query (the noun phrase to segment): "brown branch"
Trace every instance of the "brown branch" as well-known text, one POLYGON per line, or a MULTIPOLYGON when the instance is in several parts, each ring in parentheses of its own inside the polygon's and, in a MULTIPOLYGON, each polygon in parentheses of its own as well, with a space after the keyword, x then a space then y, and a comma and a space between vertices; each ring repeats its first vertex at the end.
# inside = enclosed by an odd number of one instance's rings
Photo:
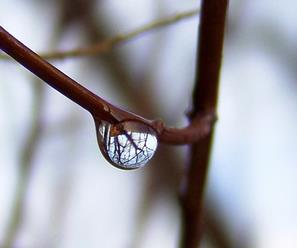
POLYGON ((52 65, 47 62, 19 41, 11 35, 3 28, 0 25, 0 48, 9 55, 37 76, 64 95, 91 113, 96 122, 103 120, 113 124, 128 120, 138 121, 146 124, 152 127, 157 132, 159 140, 165 143, 176 144, 182 144, 195 142, 205 135, 210 128, 208 127, 213 123, 213 118, 209 118, 209 116, 213 116, 213 112, 208 112, 204 115, 196 116, 196 120, 189 127, 178 129, 167 128, 162 121, 151 121, 130 112, 125 111, 109 103, 93 93, 69 77, 52 65))
POLYGON ((192 120, 188 126, 182 129, 183 135, 180 135, 181 131, 181 129, 175 128, 164 127, 160 136, 159 139, 161 142, 179 145, 192 143, 199 140, 209 133, 216 119, 215 113, 211 112, 206 113, 201 115, 202 116, 198 115, 192 120))
POLYGON ((113 117, 109 112, 109 106, 105 101, 82 86, 53 66, 47 62, 23 44, 11 35, 0 26, 0 48, 10 56, 20 63, 29 70, 44 81, 67 97, 75 102, 87 110, 92 113, 97 112, 102 118, 106 118, 106 120, 111 122, 115 121, 113 117))
MULTIPOLYGON (((164 27, 194 16, 200 13, 198 9, 188 11, 184 12, 175 14, 159 20, 153 22, 142 26, 132 31, 125 33, 115 35, 115 36, 92 45, 85 47, 72 49, 67 51, 58 51, 46 53, 41 53, 39 54, 42 58, 51 60, 87 56, 93 56, 111 51, 114 47, 118 45, 133 39, 143 34, 158 28, 164 27)), ((0 55, 0 59, 9 59, 9 57, 0 55)))
MULTIPOLYGON (((215 112, 217 104, 217 100, 219 84, 219 75, 221 64, 221 60, 223 45, 224 29, 228 0, 202 0, 201 19, 199 31, 198 50, 196 74, 196 81, 193 96, 193 109, 190 115, 191 120, 195 119, 198 114, 209 112, 215 112)), ((202 227, 202 222, 203 196, 207 174, 213 134, 213 130, 191 147, 191 159, 189 168, 186 175, 185 188, 181 195, 183 210, 182 208, 183 222, 183 230, 181 246, 185 248, 191 248, 198 247, 203 232, 202 227)))

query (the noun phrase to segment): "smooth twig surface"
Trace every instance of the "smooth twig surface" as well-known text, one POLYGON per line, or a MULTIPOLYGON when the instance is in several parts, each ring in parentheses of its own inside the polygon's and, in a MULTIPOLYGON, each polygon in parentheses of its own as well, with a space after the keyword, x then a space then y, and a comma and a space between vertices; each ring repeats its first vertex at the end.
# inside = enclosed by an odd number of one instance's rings
MULTIPOLYGON (((223 45, 224 29, 228 0, 202 0, 200 28, 199 29, 198 50, 195 87, 193 94, 193 108, 190 117, 191 120, 195 119, 199 114, 207 112, 215 112, 217 104, 218 91, 219 85, 219 74, 220 70, 223 45)), ((203 231, 202 224, 203 195, 205 186, 211 149, 211 144, 213 133, 213 129, 209 134, 204 137, 198 142, 192 145, 191 150, 191 158, 189 167, 186 176, 185 186, 181 195, 183 210, 182 208, 183 222, 183 231, 181 245, 184 248, 194 248, 198 247, 200 242, 203 231)))
POLYGON ((103 120, 113 124, 128 120, 138 121, 146 124, 152 127, 158 135, 158 138, 161 142, 171 144, 184 144, 196 142, 208 133, 213 122, 214 118, 213 112, 206 112, 202 115, 196 116, 194 121, 187 127, 178 129, 166 127, 162 121, 154 121, 148 120, 142 117, 114 106, 81 85, 47 62, 15 38, 0 26, 0 48, 9 55, 37 76, 64 95, 91 113, 96 122, 103 120))
MULTIPOLYGON (((193 17, 199 13, 199 9, 195 9, 186 12, 175 14, 171 16, 161 19, 145 25, 132 31, 126 33, 115 35, 115 36, 92 45, 83 48, 79 48, 73 49, 66 51, 60 51, 45 53, 41 53, 39 54, 42 58, 52 60, 57 59, 61 59, 77 57, 89 56, 93 56, 108 52, 118 45, 133 39, 147 32, 176 23, 187 18, 193 17)), ((0 59, 9 59, 9 57, 7 56, 0 55, 0 59)))

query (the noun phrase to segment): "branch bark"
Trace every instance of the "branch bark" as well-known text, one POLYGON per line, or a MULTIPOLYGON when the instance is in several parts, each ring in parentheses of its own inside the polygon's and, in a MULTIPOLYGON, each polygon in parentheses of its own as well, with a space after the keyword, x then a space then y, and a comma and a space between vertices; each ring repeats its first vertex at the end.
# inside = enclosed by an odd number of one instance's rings
MULTIPOLYGON (((220 70, 223 45, 224 30, 228 0, 203 0, 201 10, 201 19, 199 31, 198 48, 195 85, 193 93, 193 108, 189 116, 192 121, 196 116, 207 112, 216 112, 219 83, 219 74, 220 70)), ((188 248, 198 247, 203 233, 203 216, 202 212, 203 206, 203 195, 206 181, 211 148, 212 139, 214 131, 212 129, 210 133, 204 137, 198 142, 192 145, 191 150, 191 155, 189 167, 186 174, 186 180, 184 190, 181 194, 182 207, 183 229, 181 247, 188 248)))

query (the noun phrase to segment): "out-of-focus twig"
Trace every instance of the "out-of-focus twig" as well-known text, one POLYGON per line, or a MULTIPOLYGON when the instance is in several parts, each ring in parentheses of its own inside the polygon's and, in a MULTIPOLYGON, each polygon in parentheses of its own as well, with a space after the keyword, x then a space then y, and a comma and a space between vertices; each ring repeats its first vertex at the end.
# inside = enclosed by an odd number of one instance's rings
POLYGON ((23 219, 25 200, 26 198, 31 171, 32 171, 33 161, 37 148, 41 132, 43 100, 44 86, 38 79, 34 79, 33 88, 33 102, 32 104, 33 108, 31 124, 31 128, 28 133, 28 137, 26 141, 23 146, 20 157, 20 164, 19 171, 16 188, 16 191, 14 195, 10 222, 8 224, 7 233, 4 239, 2 247, 7 248, 15 247, 14 243, 16 240, 19 229, 20 224, 23 219))
MULTIPOLYGON (((38 54, 45 59, 53 60, 54 59, 60 59, 77 57, 88 56, 94 56, 102 53, 106 53, 116 46, 123 43, 133 39, 147 32, 176 23, 177 22, 197 15, 199 11, 196 9, 176 14, 153 22, 145 25, 132 31, 126 33, 115 35, 115 36, 86 47, 78 48, 66 51, 61 51, 45 53, 38 54)), ((9 56, 0 55, 0 59, 9 59, 9 56)))
MULTIPOLYGON (((193 95, 193 108, 189 118, 192 120, 198 115, 210 111, 216 112, 219 83, 219 74, 220 70, 224 36, 224 31, 228 0, 203 0, 202 3, 199 32, 197 61, 195 85, 193 95)), ((202 223, 203 216, 202 212, 203 206, 203 196, 207 175, 209 161, 211 150, 211 144, 213 133, 213 129, 209 134, 191 147, 191 158, 189 167, 186 174, 185 187, 181 193, 183 224, 183 231, 181 243, 181 247, 186 248, 194 248, 198 247, 203 233, 202 223)))

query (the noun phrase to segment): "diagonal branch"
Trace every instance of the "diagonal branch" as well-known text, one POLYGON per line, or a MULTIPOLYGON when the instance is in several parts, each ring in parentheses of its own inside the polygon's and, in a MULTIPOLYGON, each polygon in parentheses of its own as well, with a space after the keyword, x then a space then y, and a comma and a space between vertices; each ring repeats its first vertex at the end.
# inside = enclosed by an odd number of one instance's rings
MULTIPOLYGON (((131 40, 143 34, 161 27, 165 27, 186 19, 195 16, 199 13, 198 9, 188 11, 172 15, 145 25, 134 30, 126 33, 118 34, 108 39, 99 42, 89 46, 80 48, 73 49, 66 51, 59 51, 44 53, 39 54, 42 58, 51 60, 56 59, 61 59, 77 57, 88 56, 93 56, 101 54, 110 52, 114 47, 123 43, 131 40)), ((7 56, 0 55, 0 59, 9 59, 9 57, 7 56)))
MULTIPOLYGON (((191 120, 195 119, 197 115, 207 112, 216 112, 219 83, 219 74, 220 70, 223 45, 224 29, 228 0, 202 0, 201 19, 199 31, 198 50, 196 74, 196 80, 193 95, 193 109, 190 115, 191 120)), ((202 224, 203 196, 207 175, 209 161, 211 150, 211 143, 213 135, 213 129, 209 134, 204 137, 198 142, 192 145, 191 150, 191 161, 186 176, 185 186, 181 196, 182 202, 183 230, 181 246, 185 248, 193 248, 199 245, 203 231, 202 224)))
POLYGON ((141 122, 149 126, 155 130, 158 135, 159 140, 165 143, 174 144, 183 144, 196 142, 208 133, 212 124, 214 119, 214 115, 212 111, 203 113, 204 114, 195 117, 195 121, 187 127, 178 129, 166 127, 162 121, 152 121, 117 107, 109 103, 69 77, 35 53, 15 38, 0 26, 0 48, 33 73, 61 93, 91 113, 96 122, 105 121, 114 124, 129 120, 141 122))

